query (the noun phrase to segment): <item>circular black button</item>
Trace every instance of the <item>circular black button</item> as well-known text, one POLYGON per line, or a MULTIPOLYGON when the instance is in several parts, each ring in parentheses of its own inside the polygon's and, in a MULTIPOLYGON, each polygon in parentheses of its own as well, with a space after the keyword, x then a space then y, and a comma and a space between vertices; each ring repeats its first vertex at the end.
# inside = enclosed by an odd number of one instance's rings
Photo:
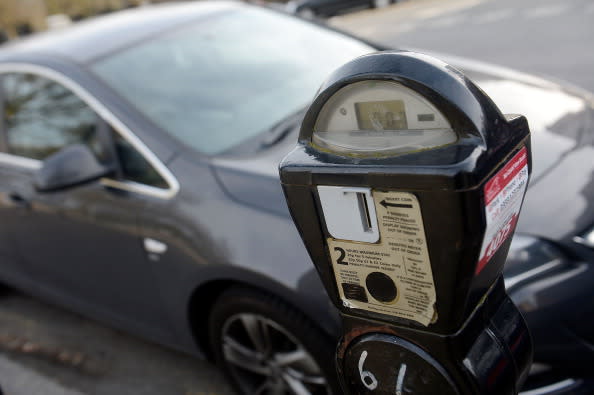
POLYGON ((387 275, 383 273, 379 272, 373 272, 368 275, 366 279, 366 285, 367 289, 373 298, 381 302, 385 303, 389 303, 393 302, 396 298, 398 293, 397 288, 395 284, 391 278, 387 275))

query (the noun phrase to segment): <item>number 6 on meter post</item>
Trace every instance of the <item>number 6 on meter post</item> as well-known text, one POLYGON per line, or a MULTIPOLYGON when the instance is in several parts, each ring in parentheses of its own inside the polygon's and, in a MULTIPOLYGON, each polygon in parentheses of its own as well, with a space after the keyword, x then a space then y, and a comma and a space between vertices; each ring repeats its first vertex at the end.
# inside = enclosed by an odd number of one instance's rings
POLYGON ((526 119, 519 115, 502 115, 490 99, 459 71, 432 57, 416 53, 400 51, 376 53, 357 58, 333 73, 320 89, 303 122, 297 146, 280 164, 281 179, 289 209, 332 302, 340 311, 345 330, 337 352, 337 370, 345 394, 516 394, 526 376, 532 359, 532 343, 525 322, 505 292, 501 274, 527 186, 531 168, 530 133, 526 119))

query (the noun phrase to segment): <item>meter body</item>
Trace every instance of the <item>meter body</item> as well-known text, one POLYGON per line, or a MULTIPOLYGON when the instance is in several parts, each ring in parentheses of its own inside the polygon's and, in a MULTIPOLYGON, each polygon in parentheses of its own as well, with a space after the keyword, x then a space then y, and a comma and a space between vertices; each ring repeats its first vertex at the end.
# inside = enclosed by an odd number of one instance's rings
POLYGON ((531 168, 529 127, 524 116, 502 115, 490 99, 459 71, 432 57, 411 52, 399 51, 371 54, 356 59, 337 70, 321 88, 304 119, 297 146, 280 164, 281 180, 291 214, 332 301, 342 314, 345 331, 336 358, 345 393, 442 394, 514 394, 526 375, 531 359, 531 340, 522 317, 506 295, 501 274, 526 189, 531 168))

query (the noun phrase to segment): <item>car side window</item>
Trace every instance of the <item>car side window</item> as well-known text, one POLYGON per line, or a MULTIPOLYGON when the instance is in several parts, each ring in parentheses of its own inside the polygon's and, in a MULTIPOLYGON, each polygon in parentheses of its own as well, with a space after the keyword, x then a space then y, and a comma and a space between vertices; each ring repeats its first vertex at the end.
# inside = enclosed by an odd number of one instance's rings
POLYGON ((87 104, 67 88, 52 80, 29 73, 8 73, 0 76, 4 100, 3 119, 6 140, 7 152, 11 154, 37 160, 43 160, 54 153, 67 146, 79 143, 87 145, 95 154, 100 161, 105 162, 107 154, 99 136, 98 123, 98 116, 87 104))
POLYGON ((118 133, 112 131, 112 136, 115 146, 116 151, 120 164, 122 177, 126 180, 135 182, 159 188, 168 188, 168 184, 163 178, 145 158, 142 154, 135 149, 130 142, 129 142, 118 133))

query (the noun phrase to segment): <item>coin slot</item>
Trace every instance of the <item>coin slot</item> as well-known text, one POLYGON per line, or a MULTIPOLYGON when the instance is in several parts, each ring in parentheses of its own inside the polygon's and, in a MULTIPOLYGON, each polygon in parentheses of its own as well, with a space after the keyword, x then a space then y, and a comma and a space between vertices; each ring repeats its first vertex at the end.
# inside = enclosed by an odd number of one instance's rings
POLYGON ((356 192, 357 200, 361 216, 363 229, 366 232, 372 232, 372 224, 371 220, 368 206, 367 197, 365 193, 358 192, 357 194, 356 192))
POLYGON ((320 202, 322 207, 323 217, 326 227, 330 236, 335 239, 371 243, 377 243, 380 238, 374 199, 370 188, 339 186, 318 186, 317 189, 320 202))

